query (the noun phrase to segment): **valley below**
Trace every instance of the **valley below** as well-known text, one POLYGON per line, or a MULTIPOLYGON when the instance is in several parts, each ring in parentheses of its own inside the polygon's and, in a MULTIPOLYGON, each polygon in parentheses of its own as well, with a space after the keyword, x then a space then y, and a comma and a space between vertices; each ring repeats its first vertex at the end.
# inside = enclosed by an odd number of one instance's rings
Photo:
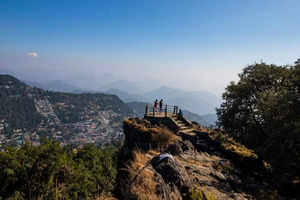
POLYGON ((122 129, 122 122, 125 117, 133 116, 132 110, 116 96, 103 94, 77 94, 58 92, 45 91, 41 89, 29 86, 11 76, 3 75, 0 78, 0 100, 1 104, 0 117, 0 142, 2 147, 9 146, 19 146, 28 142, 34 145, 39 145, 42 138, 46 138, 58 141, 63 145, 81 145, 90 143, 98 145, 102 145, 119 144, 123 138, 122 129))

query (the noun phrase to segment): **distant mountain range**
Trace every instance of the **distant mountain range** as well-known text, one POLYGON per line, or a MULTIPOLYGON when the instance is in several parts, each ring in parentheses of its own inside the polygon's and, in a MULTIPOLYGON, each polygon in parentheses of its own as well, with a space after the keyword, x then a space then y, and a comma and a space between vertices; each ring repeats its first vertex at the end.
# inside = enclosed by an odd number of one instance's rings
POLYGON ((144 93, 132 93, 138 90, 127 90, 125 91, 120 88, 111 88, 107 90, 103 90, 105 93, 114 94, 120 97, 123 101, 128 103, 133 101, 140 102, 154 102, 155 99, 164 99, 165 104, 173 105, 177 105, 186 110, 189 110, 200 115, 215 114, 215 108, 221 104, 221 99, 215 95, 209 92, 205 91, 199 91, 191 92, 178 89, 171 88, 163 86, 157 89, 144 93), (132 91, 130 92, 127 91, 132 91))
POLYGON ((16 76, 16 73, 7 69, 0 69, 0 75, 9 75, 16 76))
POLYGON ((54 81, 39 82, 27 81, 23 81, 27 84, 33 87, 41 88, 42 89, 51 91, 64 92, 69 92, 80 91, 81 89, 66 82, 61 80, 52 80, 54 81))
POLYGON ((215 95, 211 93, 204 91, 193 92, 189 92, 182 90, 172 88, 164 87, 159 88, 146 93, 138 94, 133 94, 123 91, 119 89, 110 89, 103 92, 116 95, 122 100, 129 105, 132 109, 136 110, 138 114, 142 114, 139 112, 144 112, 146 102, 150 102, 151 105, 155 99, 161 100, 159 99, 164 98, 164 103, 172 105, 177 105, 182 108, 185 112, 186 117, 192 121, 195 121, 203 125, 215 125, 217 118, 215 108, 221 104, 221 99, 215 95))
POLYGON ((201 115, 201 118, 207 122, 207 123, 211 125, 215 125, 217 121, 217 115, 214 113, 209 114, 201 115))
POLYGON ((104 91, 116 90, 124 92, 130 94, 143 94, 144 92, 144 91, 140 86, 139 88, 138 83, 124 80, 118 80, 105 85, 100 88, 99 90, 104 91))
POLYGON ((145 97, 149 99, 159 99, 163 98, 165 103, 173 105, 177 105, 186 110, 189 110, 200 115, 212 113, 215 113, 215 108, 219 106, 221 102, 221 99, 220 99, 215 95, 209 92, 203 91, 201 91, 191 92, 178 89, 171 88, 165 87, 161 87, 145 94, 144 95, 145 97))
POLYGON ((59 80, 55 80, 53 81, 39 82, 25 81, 28 85, 46 90, 53 91, 75 93, 79 94, 84 93, 103 93, 116 95, 123 101, 127 103, 130 102, 149 102, 153 103, 154 99, 164 99, 165 104, 173 105, 177 105, 183 109, 187 110, 202 116, 208 121, 215 121, 216 117, 215 113, 215 108, 221 104, 221 99, 215 95, 209 92, 205 91, 196 91, 192 92, 179 89, 171 88, 164 86, 158 88, 147 92, 141 87, 138 83, 124 80, 114 81, 110 83, 103 86, 97 90, 93 90, 83 89, 77 87, 65 81, 59 80))
POLYGON ((128 102, 136 101, 140 101, 143 102, 149 100, 141 95, 135 94, 131 94, 126 92, 119 89, 107 89, 109 90, 105 90, 104 93, 117 95, 120 99, 127 103, 128 102))

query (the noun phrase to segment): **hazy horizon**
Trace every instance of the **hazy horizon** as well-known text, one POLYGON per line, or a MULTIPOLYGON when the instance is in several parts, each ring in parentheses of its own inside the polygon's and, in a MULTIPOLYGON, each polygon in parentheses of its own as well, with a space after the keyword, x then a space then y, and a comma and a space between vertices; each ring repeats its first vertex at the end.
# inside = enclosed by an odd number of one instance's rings
POLYGON ((238 73, 246 66, 262 60, 267 63, 282 64, 291 64, 300 56, 299 17, 300 3, 292 0, 282 1, 237 1, 233 0, 224 2, 218 1, 155 1, 55 1, 48 2, 36 1, 14 1, 3 0, 0 5, 0 69, 15 72, 21 79, 33 81, 62 80, 81 88, 88 89, 99 89, 103 84, 119 80, 125 80, 138 83, 142 88, 149 90, 164 86, 192 91, 208 91, 220 96, 230 81, 236 81, 238 73))

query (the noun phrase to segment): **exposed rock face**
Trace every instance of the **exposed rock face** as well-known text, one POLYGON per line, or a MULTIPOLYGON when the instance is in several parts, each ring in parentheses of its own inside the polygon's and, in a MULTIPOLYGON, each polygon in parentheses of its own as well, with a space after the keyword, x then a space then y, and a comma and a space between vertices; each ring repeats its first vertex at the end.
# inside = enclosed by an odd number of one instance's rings
POLYGON ((280 199, 276 192, 273 192, 272 187, 265 180, 268 175, 266 171, 262 171, 262 163, 259 159, 243 158, 246 164, 241 164, 237 154, 227 151, 217 142, 212 139, 208 133, 197 131, 191 134, 175 133, 181 137, 177 136, 176 140, 172 140, 165 148, 138 148, 146 146, 148 136, 142 134, 148 132, 153 128, 159 128, 144 120, 131 119, 126 123, 131 123, 130 129, 126 129, 127 125, 125 124, 124 132, 126 136, 125 146, 120 160, 119 181, 120 196, 124 199, 164 199, 168 200, 175 199, 221 199, 237 200, 250 199, 265 199, 264 193, 270 193, 273 199, 280 199), (161 159, 160 154, 167 153, 173 156, 161 159), (144 132, 140 132, 140 124, 145 125, 144 132), (143 145, 135 144, 142 141, 143 145), (248 162, 251 167, 246 167, 248 162))
POLYGON ((179 164, 181 163, 176 162, 175 159, 169 158, 168 157, 161 160, 160 159, 159 157, 154 157, 151 161, 151 163, 155 170, 161 175, 164 180, 166 184, 173 185, 177 187, 181 193, 187 195, 188 192, 190 187, 190 183, 188 175, 187 176, 185 169, 179 164))

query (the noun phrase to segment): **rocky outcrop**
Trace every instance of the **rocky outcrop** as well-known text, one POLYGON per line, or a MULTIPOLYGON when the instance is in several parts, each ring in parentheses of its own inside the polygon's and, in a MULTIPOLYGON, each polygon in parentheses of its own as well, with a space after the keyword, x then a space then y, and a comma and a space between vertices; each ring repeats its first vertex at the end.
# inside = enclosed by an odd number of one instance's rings
POLYGON ((181 195, 184 197, 188 196, 190 186, 191 186, 188 175, 187 174, 184 168, 178 162, 177 163, 173 157, 168 157, 161 159, 160 156, 156 156, 158 157, 154 157, 151 161, 151 163, 153 167, 162 177, 165 183, 172 186, 172 187, 176 187, 177 190, 180 191, 181 195))
POLYGON ((164 148, 160 148, 146 144, 152 143, 151 137, 166 127, 159 127, 145 120, 137 119, 129 119, 124 126, 125 142, 120 160, 119 171, 119 195, 124 199, 164 199, 168 200, 179 199, 177 200, 185 199, 189 200, 198 199, 230 199, 234 200, 253 199, 266 199, 266 194, 274 199, 280 199, 279 195, 275 192, 271 184, 267 182, 268 173, 262 166, 262 161, 251 156, 240 158, 238 154, 227 150, 217 141, 212 138, 209 133, 201 131, 196 131, 192 134, 178 133, 172 133, 176 139, 170 140, 168 144, 164 148), (249 166, 243 162, 249 160, 249 166), (257 167, 253 167, 256 163, 257 167), (139 144, 141 141, 143 145, 139 144))

